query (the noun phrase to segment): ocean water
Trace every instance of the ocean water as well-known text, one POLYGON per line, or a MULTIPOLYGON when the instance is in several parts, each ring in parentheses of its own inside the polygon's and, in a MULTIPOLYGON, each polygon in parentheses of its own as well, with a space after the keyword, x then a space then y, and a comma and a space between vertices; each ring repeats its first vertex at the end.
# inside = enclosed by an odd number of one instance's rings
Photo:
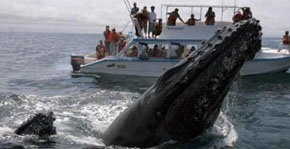
MULTIPOLYGON (((115 76, 114 75, 89 77, 71 77, 70 55, 74 53, 79 54, 91 53, 102 36, 95 34, 60 34, 38 33, 0 33, 0 144, 0 148, 10 148, 20 146, 27 148, 51 148, 55 149, 70 148, 100 148, 104 147, 101 137, 102 133, 117 116, 132 103, 149 87, 155 82, 155 78, 115 76), (55 126, 58 134, 47 139, 40 139, 34 136, 18 136, 13 133, 18 126, 32 115, 44 111, 53 111, 56 116, 55 126)), ((221 113, 213 128, 199 138, 183 143, 170 141, 153 148, 199 148, 203 149, 212 148, 236 148, 240 149, 257 148, 290 148, 290 73, 279 73, 270 75, 252 76, 239 78, 233 85, 227 96, 221 113)), ((281 38, 263 38, 263 47, 277 48, 281 38)), ((122 148, 114 146, 109 148, 122 148)))

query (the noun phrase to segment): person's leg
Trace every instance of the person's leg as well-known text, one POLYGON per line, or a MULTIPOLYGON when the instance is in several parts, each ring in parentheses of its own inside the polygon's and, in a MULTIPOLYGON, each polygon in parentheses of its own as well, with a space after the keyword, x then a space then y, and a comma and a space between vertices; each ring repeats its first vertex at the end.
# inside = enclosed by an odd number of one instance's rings
POLYGON ((144 29, 145 39, 147 35, 147 24, 145 24, 144 29))
POLYGON ((110 55, 110 42, 105 42, 106 53, 109 55, 110 55))

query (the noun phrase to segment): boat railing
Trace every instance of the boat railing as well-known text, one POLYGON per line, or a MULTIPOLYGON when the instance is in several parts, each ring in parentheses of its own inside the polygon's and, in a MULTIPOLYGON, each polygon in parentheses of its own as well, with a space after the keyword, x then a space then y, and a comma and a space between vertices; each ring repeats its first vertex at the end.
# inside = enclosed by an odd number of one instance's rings
POLYGON ((161 7, 161 19, 162 17, 163 19, 164 15, 166 19, 170 8, 190 8, 191 10, 191 14, 193 14, 193 9, 199 9, 199 19, 203 18, 203 9, 208 9, 210 7, 218 9, 221 9, 221 21, 223 21, 224 12, 228 9, 233 9, 233 13, 234 15, 236 11, 242 8, 243 7, 235 6, 237 5, 232 6, 228 5, 191 5, 175 4, 162 4, 161 7), (165 16, 164 14, 164 8, 165 10, 165 16))

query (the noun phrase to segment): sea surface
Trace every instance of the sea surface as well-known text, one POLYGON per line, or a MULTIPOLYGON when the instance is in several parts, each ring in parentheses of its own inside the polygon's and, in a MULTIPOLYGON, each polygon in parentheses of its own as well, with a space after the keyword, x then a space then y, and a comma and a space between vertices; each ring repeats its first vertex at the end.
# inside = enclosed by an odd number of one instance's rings
MULTIPOLYGON (((46 148, 59 149, 68 148, 72 149, 104 147, 101 137, 102 133, 118 115, 132 103, 149 87, 155 82, 156 78, 130 77, 109 75, 105 76, 77 77, 71 77, 70 54, 86 54, 93 52, 98 41, 103 36, 96 34, 67 34, 33 33, 0 33, 0 148, 24 147, 29 148, 46 148), (55 126, 58 134, 47 139, 40 139, 34 136, 18 136, 13 133, 16 128, 34 114, 52 110, 56 116, 55 126)), ((197 148, 203 149, 212 148, 235 148, 239 149, 260 148, 279 149, 290 148, 290 73, 279 73, 268 75, 252 76, 239 78, 233 85, 225 100, 222 111, 213 128, 199 138, 183 143, 170 141, 154 148, 182 148, 186 149, 197 148)), ((281 38, 265 38, 262 46, 277 49, 281 38)), ((115 146, 107 148, 121 148, 115 146)))

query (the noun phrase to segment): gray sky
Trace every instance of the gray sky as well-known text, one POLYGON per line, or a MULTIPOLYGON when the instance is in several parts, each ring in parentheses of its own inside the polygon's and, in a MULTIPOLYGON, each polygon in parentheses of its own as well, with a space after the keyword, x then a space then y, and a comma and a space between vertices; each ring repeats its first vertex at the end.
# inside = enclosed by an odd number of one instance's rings
MULTIPOLYGON (((128 13, 122 0, 1 0, 0 5, 0 31, 6 31, 21 32, 25 31, 42 32, 50 32, 95 33, 101 33, 103 30, 105 25, 109 24, 111 26, 117 28, 117 30, 122 30, 125 25, 129 20, 128 13)), ((290 20, 288 15, 290 7, 290 0, 237 0, 237 6, 247 6, 251 7, 254 17, 260 20, 263 27, 264 36, 281 36, 285 30, 290 30, 290 20)), ((182 4, 225 5, 233 5, 235 0, 152 0, 128 0, 132 3, 137 2, 140 8, 144 6, 150 7, 152 5, 156 6, 157 17, 160 17, 160 8, 161 4, 182 4)), ((179 9, 184 20, 188 19, 190 10, 185 10, 179 9)), ((228 10, 224 17, 225 19, 231 21, 232 10, 228 10)), ((217 20, 219 20, 219 11, 216 9, 217 16, 217 20)), ((197 10, 193 10, 198 18, 197 10)))

